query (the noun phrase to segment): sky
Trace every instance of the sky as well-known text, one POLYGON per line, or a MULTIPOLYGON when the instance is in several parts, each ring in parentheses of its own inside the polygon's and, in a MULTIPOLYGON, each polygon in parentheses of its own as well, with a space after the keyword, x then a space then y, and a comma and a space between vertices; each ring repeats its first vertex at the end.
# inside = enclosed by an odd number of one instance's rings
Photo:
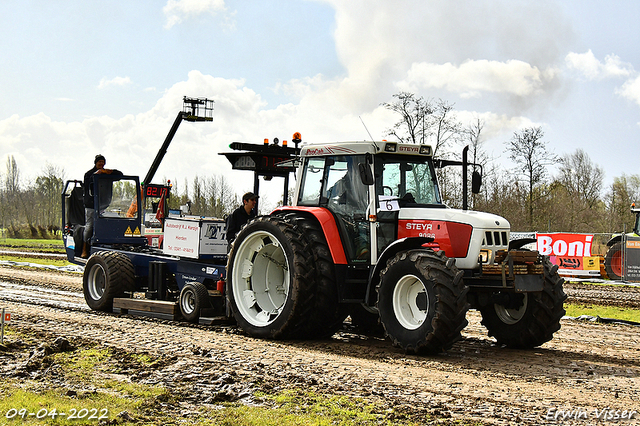
MULTIPOLYGON (((64 179, 80 179, 98 153, 107 157, 107 166, 143 178, 182 106, 183 96, 214 99, 213 122, 182 123, 153 181, 172 180, 179 189, 196 177, 223 176, 239 195, 254 188, 252 173, 234 171, 221 152, 228 152, 231 141, 261 143, 264 138, 290 139, 298 131, 307 143, 362 140, 386 138, 385 132, 400 118, 380 105, 402 90, 430 99, 443 99, 455 106, 456 117, 464 125, 482 119, 484 148, 491 159, 506 170, 512 167, 504 146, 516 131, 541 125, 549 151, 560 156, 582 149, 605 171, 605 185, 610 185, 615 177, 640 173, 636 166, 640 151, 640 24, 640 2, 629 0, 602 2, 590 0, 474 0, 160 0, 3 0, 0 4, 0 178, 6 171, 7 158, 15 157, 25 187, 50 165, 64 171, 64 179)), ((265 206, 281 199, 279 183, 261 186, 265 206)))

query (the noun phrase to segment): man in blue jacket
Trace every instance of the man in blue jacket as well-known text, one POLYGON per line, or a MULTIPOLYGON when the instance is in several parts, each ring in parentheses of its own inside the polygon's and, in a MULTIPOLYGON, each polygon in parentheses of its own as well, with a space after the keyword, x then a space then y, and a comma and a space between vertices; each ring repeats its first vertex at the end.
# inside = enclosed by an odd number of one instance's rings
POLYGON ((88 258, 90 245, 93 234, 94 216, 95 212, 94 205, 94 195, 93 176, 96 174, 109 174, 122 175, 122 172, 115 169, 108 169, 104 168, 106 161, 105 157, 101 154, 95 155, 94 163, 94 167, 85 173, 84 178, 84 194, 83 199, 85 210, 85 225, 83 237, 84 242, 81 257, 84 258, 88 258))

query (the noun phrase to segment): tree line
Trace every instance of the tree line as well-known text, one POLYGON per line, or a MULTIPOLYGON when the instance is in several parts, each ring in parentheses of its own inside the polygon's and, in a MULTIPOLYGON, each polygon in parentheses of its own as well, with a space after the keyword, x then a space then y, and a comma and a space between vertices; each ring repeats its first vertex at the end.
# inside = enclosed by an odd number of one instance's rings
MULTIPOLYGON (((405 91, 394 95, 392 101, 381 105, 399 115, 398 121, 384 133, 388 136, 407 143, 424 143, 432 145, 434 157, 448 159, 459 158, 462 147, 469 146, 469 161, 480 166, 483 174, 483 185, 479 194, 469 194, 470 209, 492 213, 505 217, 511 224, 512 231, 608 233, 632 230, 635 218, 629 211, 631 203, 640 200, 640 174, 623 174, 614 178, 611 185, 604 187, 604 171, 581 149, 558 155, 549 150, 542 126, 527 127, 514 132, 510 139, 504 141, 505 150, 514 166, 508 168, 498 160, 490 158, 484 147, 484 122, 477 117, 472 123, 462 123, 458 118, 453 104, 441 99, 427 99, 405 91)), ((22 183, 19 169, 14 157, 10 155, 6 161, 6 171, 0 174, 0 225, 8 237, 46 238, 56 234, 61 225, 61 198, 65 177, 64 169, 47 163, 41 174, 29 184, 22 183)), ((196 177, 189 183, 186 179, 183 185, 173 184, 168 207, 178 210, 181 205, 189 205, 192 213, 212 217, 226 217, 240 204, 240 196, 234 192, 224 176, 196 177)), ((451 207, 461 208, 463 199, 460 168, 443 168, 437 170, 443 202, 451 207)))

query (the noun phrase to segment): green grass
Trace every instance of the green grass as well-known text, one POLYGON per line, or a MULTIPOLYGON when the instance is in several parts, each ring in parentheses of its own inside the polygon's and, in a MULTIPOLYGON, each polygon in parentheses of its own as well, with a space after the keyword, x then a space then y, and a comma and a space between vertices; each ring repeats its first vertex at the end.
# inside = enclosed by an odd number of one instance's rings
POLYGON ((44 258, 34 258, 21 256, 17 256, 3 255, 0 254, 0 260, 6 261, 21 262, 26 262, 41 265, 66 266, 71 265, 71 263, 66 260, 62 259, 44 258))
POLYGON ((604 318, 610 318, 628 321, 631 321, 640 323, 640 310, 616 307, 608 306, 577 304, 565 304, 566 315, 572 317, 577 317, 582 315, 597 316, 604 318))
POLYGON ((0 238, 0 246, 15 247, 43 248, 57 248, 64 249, 64 242, 60 239, 28 239, 6 238, 0 238))

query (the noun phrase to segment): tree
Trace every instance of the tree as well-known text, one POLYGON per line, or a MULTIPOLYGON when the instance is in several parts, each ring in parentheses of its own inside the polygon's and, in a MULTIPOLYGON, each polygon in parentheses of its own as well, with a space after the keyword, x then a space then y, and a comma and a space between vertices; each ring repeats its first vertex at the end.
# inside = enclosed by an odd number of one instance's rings
MULTIPOLYGON (((486 179, 489 171, 487 167, 488 159, 487 155, 483 148, 483 141, 481 137, 482 131, 484 128, 484 122, 478 118, 464 129, 467 143, 468 141, 469 151, 471 156, 470 161, 475 164, 479 164, 481 167, 486 179)), ((475 207, 477 200, 477 194, 471 194, 471 208, 475 207)), ((476 167, 474 167, 475 172, 476 167)))
POLYGON ((430 126, 423 130, 431 132, 424 135, 428 138, 432 139, 433 151, 434 156, 439 152, 450 146, 453 142, 457 142, 461 139, 464 132, 462 125, 457 119, 454 110, 454 105, 446 101, 439 99, 436 103, 434 110, 430 117, 430 126))
POLYGON ((42 175, 36 178, 34 187, 37 209, 39 216, 37 223, 42 226, 52 229, 56 228, 61 224, 60 197, 64 182, 64 170, 46 162, 42 175))
POLYGON ((640 201, 640 175, 629 175, 623 174, 622 176, 614 178, 614 181, 606 195, 605 200, 607 207, 607 213, 609 229, 616 232, 621 232, 626 229, 626 232, 630 232, 633 227, 635 218, 630 212, 630 206, 633 202, 640 201))
POLYGON ((589 227, 593 228, 595 220, 599 219, 599 211, 602 206, 601 193, 604 177, 604 172, 602 168, 593 164, 587 153, 583 149, 578 149, 572 154, 567 154, 560 159, 560 168, 557 180, 566 194, 566 204, 569 208, 563 209, 569 221, 567 225, 569 229, 576 230, 589 227))
POLYGON ((11 228, 11 233, 15 234, 20 221, 19 222, 18 208, 20 200, 20 185, 19 181, 20 173, 16 162, 14 156, 8 156, 6 164, 6 168, 7 170, 3 184, 4 194, 3 205, 2 210, 3 218, 6 218, 11 228))
POLYGON ((526 128, 519 132, 515 132, 511 140, 507 142, 507 149, 512 160, 516 163, 519 174, 524 177, 528 187, 527 207, 528 213, 528 220, 531 231, 534 229, 534 202, 545 196, 545 193, 536 192, 534 191, 538 186, 544 182, 547 175, 547 167, 555 164, 559 161, 556 156, 547 150, 546 142, 542 140, 544 134, 541 127, 526 128))
POLYGON ((401 119, 386 131, 385 135, 396 137, 400 142, 411 143, 423 143, 426 135, 428 126, 427 119, 434 111, 433 105, 422 97, 417 97, 413 93, 401 92, 392 96, 398 100, 391 103, 383 103, 382 106, 401 115, 401 119))

